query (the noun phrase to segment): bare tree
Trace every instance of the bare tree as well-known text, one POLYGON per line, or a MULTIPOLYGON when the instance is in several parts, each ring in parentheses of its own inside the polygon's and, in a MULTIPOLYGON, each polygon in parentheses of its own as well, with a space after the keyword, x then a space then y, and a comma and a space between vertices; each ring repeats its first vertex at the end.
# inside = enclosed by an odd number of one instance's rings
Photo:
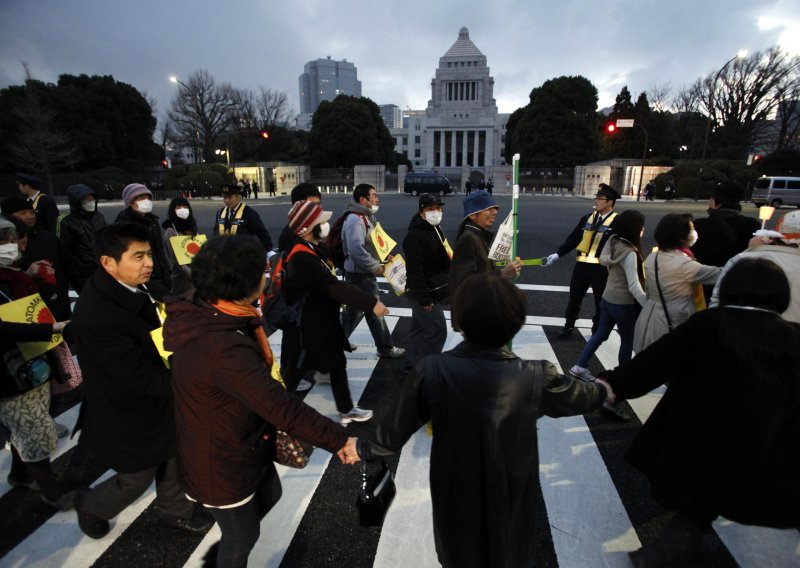
POLYGON ((265 128, 270 129, 277 125, 286 126, 291 114, 291 108, 288 101, 288 94, 284 91, 280 91, 259 87, 259 91, 256 96, 255 105, 259 120, 265 128))
POLYGON ((660 113, 668 111, 671 105, 669 100, 672 90, 670 82, 653 85, 646 93, 650 104, 654 111, 660 113))
POLYGON ((778 90, 775 123, 776 137, 775 144, 776 150, 787 149, 795 149, 800 147, 800 73, 796 70, 778 90))

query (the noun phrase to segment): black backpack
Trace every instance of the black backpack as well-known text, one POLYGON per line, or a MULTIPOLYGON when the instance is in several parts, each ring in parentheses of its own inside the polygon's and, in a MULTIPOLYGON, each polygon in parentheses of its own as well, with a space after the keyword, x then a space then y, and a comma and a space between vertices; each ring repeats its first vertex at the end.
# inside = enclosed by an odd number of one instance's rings
POLYGON ((365 216, 359 213, 352 211, 346 211, 335 221, 326 240, 326 246, 328 253, 328 257, 335 267, 339 269, 344 269, 344 264, 346 256, 343 249, 342 234, 343 225, 348 214, 355 214, 362 218, 367 234, 369 230, 368 222, 365 216))
POLYGON ((271 266, 269 283, 261 298, 261 305, 263 326, 268 337, 278 330, 283 330, 292 325, 299 326, 301 319, 303 306, 307 298, 308 294, 303 295, 295 304, 288 304, 286 297, 286 281, 288 270, 288 263, 293 255, 301 251, 305 251, 316 254, 305 245, 297 242, 289 251, 280 254, 277 261, 271 266))

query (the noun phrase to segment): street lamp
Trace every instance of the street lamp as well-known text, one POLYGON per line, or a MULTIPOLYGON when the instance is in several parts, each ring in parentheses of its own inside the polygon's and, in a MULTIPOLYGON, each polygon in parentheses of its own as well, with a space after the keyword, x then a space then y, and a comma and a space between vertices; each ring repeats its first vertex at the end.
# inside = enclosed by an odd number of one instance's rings
POLYGON ((230 154, 228 149, 224 149, 219 149, 215 150, 215 154, 220 155, 225 155, 226 157, 227 165, 229 169, 230 167, 230 154))

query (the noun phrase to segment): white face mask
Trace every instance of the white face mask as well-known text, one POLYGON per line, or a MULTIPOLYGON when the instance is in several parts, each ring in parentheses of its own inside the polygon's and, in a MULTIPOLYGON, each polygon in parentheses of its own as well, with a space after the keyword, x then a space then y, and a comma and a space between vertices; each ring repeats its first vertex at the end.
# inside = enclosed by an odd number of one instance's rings
POLYGON ((96 201, 92 199, 93 200, 83 201, 80 204, 81 209, 86 212, 94 212, 96 209, 96 201))
POLYGON ((153 202, 148 199, 144 199, 146 200, 141 200, 134 203, 135 208, 141 213, 146 214, 151 212, 153 208, 153 202))
POLYGON ((330 230, 330 226, 329 222, 325 222, 321 224, 320 223, 320 228, 319 235, 321 240, 326 238, 329 234, 330 230))
POLYGON ((698 234, 696 230, 692 230, 689 235, 687 241, 688 248, 693 246, 697 243, 698 239, 698 234))
POLYGON ((190 214, 190 210, 185 207, 175 208, 175 213, 177 217, 184 220, 189 218, 190 214))
POLYGON ((442 219, 442 211, 427 211, 423 214, 425 219, 430 225, 435 226, 439 225, 442 219))
POLYGON ((379 206, 377 205, 372 205, 371 207, 370 205, 370 210, 373 215, 377 213, 379 209, 379 206))
POLYGON ((20 257, 19 248, 17 243, 8 243, 6 244, 0 245, 0 266, 6 267, 11 265, 14 262, 20 257))

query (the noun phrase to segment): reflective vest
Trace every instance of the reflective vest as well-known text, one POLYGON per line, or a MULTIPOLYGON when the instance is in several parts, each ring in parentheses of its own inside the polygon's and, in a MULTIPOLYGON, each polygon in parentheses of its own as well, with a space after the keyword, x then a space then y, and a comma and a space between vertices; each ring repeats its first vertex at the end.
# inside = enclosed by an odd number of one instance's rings
POLYGON ((599 264, 598 251, 604 233, 609 230, 612 223, 618 213, 612 211, 596 229, 594 225, 600 213, 596 212, 588 218, 583 230, 583 236, 581 242, 577 247, 578 255, 576 261, 593 264, 599 264))
POLYGON ((34 210, 36 211, 37 210, 39 201, 42 196, 42 192, 39 192, 32 201, 32 205, 34 210))
POLYGON ((217 220, 218 232, 219 235, 236 235, 238 228, 238 226, 244 223, 243 217, 243 213, 246 206, 244 203, 241 203, 233 218, 229 223, 227 220, 227 212, 228 208, 225 207, 220 210, 217 220))

